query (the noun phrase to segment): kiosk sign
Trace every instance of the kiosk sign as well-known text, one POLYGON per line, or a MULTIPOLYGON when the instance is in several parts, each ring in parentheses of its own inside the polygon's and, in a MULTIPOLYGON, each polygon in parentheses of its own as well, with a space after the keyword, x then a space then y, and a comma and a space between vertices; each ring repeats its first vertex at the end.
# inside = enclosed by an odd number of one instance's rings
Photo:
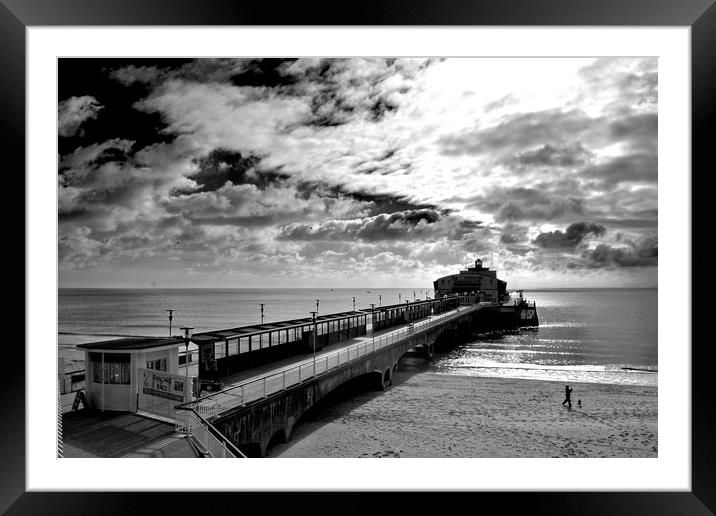
POLYGON ((145 394, 177 401, 183 401, 185 396, 185 378, 177 375, 160 371, 144 369, 139 369, 143 376, 142 393, 145 394))

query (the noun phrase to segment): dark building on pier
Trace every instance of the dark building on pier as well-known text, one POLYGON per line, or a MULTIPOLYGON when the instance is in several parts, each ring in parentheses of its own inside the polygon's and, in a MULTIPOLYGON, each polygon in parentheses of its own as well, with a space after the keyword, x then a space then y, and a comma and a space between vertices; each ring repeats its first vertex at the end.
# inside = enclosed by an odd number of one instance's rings
POLYGON ((434 281, 435 298, 440 298, 446 295, 470 293, 476 293, 478 301, 497 302, 501 302, 505 296, 507 283, 497 278, 495 271, 483 266, 481 259, 476 259, 474 267, 470 267, 455 274, 441 277, 434 281))

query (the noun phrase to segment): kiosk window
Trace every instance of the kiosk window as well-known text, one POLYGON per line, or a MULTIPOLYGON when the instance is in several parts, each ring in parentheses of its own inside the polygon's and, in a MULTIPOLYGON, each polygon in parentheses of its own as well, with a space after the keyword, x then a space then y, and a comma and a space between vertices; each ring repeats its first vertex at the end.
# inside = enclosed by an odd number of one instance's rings
POLYGON ((93 362, 93 380, 95 383, 116 384, 130 384, 130 367, 131 359, 129 354, 109 353, 105 354, 103 362, 101 353, 92 353, 91 358, 93 362))

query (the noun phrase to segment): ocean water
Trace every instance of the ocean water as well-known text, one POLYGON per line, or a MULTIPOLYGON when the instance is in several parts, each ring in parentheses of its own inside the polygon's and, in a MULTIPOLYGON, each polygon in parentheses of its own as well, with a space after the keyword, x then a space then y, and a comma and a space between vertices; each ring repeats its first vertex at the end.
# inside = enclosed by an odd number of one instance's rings
MULTIPOLYGON (((525 290, 525 297, 537 303, 540 324, 539 328, 479 335, 438 358, 427 369, 442 374, 483 377, 525 378, 529 379, 656 386, 658 374, 657 289, 525 290)), ((261 317, 259 303, 263 303, 265 322, 308 317, 319 299, 319 313, 332 313, 352 310, 354 296, 357 309, 415 299, 424 298, 432 292, 427 287, 423 289, 329 289, 60 289, 58 300, 58 352, 68 363, 69 368, 81 366, 82 354, 75 349, 76 344, 128 336, 165 336, 169 334, 168 308, 175 309, 172 333, 177 334, 179 326, 193 326, 196 332, 260 323, 261 317)))
POLYGON ((657 386, 658 360, 657 289, 586 289, 577 290, 525 291, 526 298, 536 301, 540 324, 539 328, 480 335, 470 342, 459 346, 436 361, 431 368, 440 373, 469 376, 518 378, 557 381, 657 386))

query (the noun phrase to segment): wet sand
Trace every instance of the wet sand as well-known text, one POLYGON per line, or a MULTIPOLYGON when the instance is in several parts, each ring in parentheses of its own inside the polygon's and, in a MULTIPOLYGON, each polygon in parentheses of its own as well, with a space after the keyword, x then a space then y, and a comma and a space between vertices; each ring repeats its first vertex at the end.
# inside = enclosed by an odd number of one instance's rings
POLYGON ((573 409, 562 407, 564 384, 556 382, 457 376, 427 372, 416 373, 408 369, 395 372, 393 385, 384 392, 364 392, 342 399, 310 416, 297 425, 289 442, 268 449, 268 457, 319 457, 342 458, 378 457, 498 458, 517 457, 657 457, 657 388, 649 387, 580 383, 572 383, 573 409), (582 399, 582 407, 577 407, 577 399, 582 399))

